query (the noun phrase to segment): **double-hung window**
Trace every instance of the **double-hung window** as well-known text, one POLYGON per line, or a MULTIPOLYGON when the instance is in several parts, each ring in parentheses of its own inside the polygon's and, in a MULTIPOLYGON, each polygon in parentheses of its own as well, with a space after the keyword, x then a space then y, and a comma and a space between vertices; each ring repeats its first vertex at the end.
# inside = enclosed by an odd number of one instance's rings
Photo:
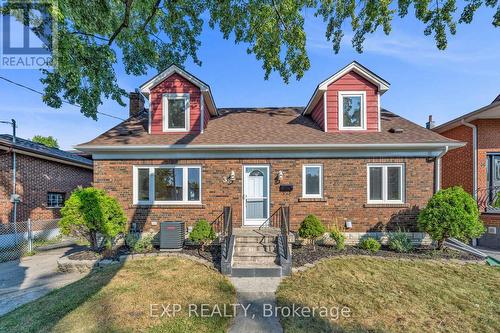
POLYGON ((340 91, 338 94, 339 126, 340 130, 366 130, 366 92, 364 91, 340 91))
POLYGON ((134 204, 197 204, 201 203, 201 166, 153 166, 149 167, 135 166, 133 180, 134 200, 134 204))
POLYGON ((190 95, 187 93, 169 93, 163 95, 163 132, 170 132, 189 131, 189 121, 190 99, 190 95))
POLYGON ((405 185, 404 164, 394 164, 368 164, 368 191, 367 189, 368 196, 368 203, 372 203, 376 204, 380 203, 395 204, 400 204, 404 203, 405 191, 405 185))
POLYGON ((302 181, 302 197, 307 198, 323 198, 323 169, 322 165, 318 164, 307 164, 303 166, 302 181))

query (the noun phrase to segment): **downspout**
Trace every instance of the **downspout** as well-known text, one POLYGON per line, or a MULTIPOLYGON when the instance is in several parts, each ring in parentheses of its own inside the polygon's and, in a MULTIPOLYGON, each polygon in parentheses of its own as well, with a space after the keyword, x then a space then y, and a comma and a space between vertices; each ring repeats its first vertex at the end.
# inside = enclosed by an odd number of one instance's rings
POLYGON ((470 128, 472 128, 473 132, 473 195, 476 200, 477 200, 478 180, 478 175, 477 156, 478 145, 477 134, 477 126, 473 124, 467 122, 463 119, 462 118, 461 123, 461 124, 470 128))
POLYGON ((433 192, 437 193, 441 188, 441 158, 448 152, 449 148, 448 146, 445 146, 444 150, 436 157, 435 163, 435 191, 433 192))

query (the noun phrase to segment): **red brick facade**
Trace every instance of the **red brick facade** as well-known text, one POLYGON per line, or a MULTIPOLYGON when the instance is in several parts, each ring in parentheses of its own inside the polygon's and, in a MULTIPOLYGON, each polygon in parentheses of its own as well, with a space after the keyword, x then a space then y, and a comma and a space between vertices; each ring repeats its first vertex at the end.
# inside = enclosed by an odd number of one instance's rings
MULTIPOLYGON (((79 186, 90 186, 92 179, 92 170, 25 155, 17 153, 17 169, 17 192, 21 197, 22 202, 18 204, 17 217, 17 221, 26 221, 29 217, 33 220, 41 220, 59 218, 59 209, 47 208, 47 192, 60 192, 65 193, 67 198, 73 189, 79 186)), ((12 205, 10 198, 12 191, 12 155, 3 151, 0 154, 0 223, 9 223, 12 219, 12 205)))
POLYGON ((172 220, 181 220, 191 224, 202 217, 212 222, 220 215, 224 206, 232 205, 234 226, 240 227, 242 219, 242 169, 245 164, 264 164, 270 166, 270 186, 271 214, 277 210, 280 204, 285 203, 290 204, 292 229, 297 230, 299 223, 309 214, 315 214, 327 225, 343 225, 345 220, 352 220, 353 228, 349 231, 358 232, 403 229, 414 231, 416 226, 415 219, 418 209, 424 206, 433 193, 434 185, 434 161, 421 158, 384 159, 268 159, 188 160, 94 160, 94 186, 105 190, 117 199, 124 208, 130 221, 137 223, 146 231, 158 229, 158 225, 154 226, 150 223, 172 220), (161 165, 159 164, 202 165, 202 204, 177 206, 146 205, 138 206, 133 204, 132 175, 134 165, 161 165), (384 163, 397 162, 405 164, 406 204, 394 206, 386 205, 367 205, 367 163, 384 163), (323 165, 324 181, 323 199, 302 199, 302 164, 317 163, 323 165), (227 176, 231 171, 235 171, 236 179, 232 184, 223 183, 223 176, 227 176), (293 184, 294 190, 288 193, 279 191, 279 184, 293 184), (284 173, 283 179, 278 183, 275 178, 280 170, 284 173))

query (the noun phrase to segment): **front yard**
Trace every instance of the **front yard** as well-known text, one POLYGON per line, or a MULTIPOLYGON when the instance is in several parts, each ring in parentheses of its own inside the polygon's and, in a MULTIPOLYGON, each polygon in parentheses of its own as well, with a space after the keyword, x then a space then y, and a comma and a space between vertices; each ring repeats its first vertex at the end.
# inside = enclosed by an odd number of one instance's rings
POLYGON ((201 305, 206 304, 222 306, 236 301, 235 290, 228 280, 218 273, 202 265, 189 260, 177 258, 153 258, 128 261, 122 266, 111 266, 97 271, 77 282, 55 291, 0 318, 0 332, 129 332, 133 331, 150 332, 224 332, 229 324, 230 318, 221 316, 201 317, 201 305), (169 303, 171 311, 174 304, 179 304, 181 311, 174 316, 160 316, 169 303), (193 312, 190 318, 188 304, 198 304, 197 312, 193 312))
POLYGON ((296 306, 338 308, 348 307, 350 312, 349 316, 339 316, 339 320, 318 317, 311 318, 301 317, 281 317, 283 328, 287 332, 384 332, 497 332, 500 325, 500 269, 478 264, 467 264, 449 263, 427 260, 392 259, 359 257, 350 256, 324 260, 314 267, 284 280, 277 292, 278 306, 296 306))

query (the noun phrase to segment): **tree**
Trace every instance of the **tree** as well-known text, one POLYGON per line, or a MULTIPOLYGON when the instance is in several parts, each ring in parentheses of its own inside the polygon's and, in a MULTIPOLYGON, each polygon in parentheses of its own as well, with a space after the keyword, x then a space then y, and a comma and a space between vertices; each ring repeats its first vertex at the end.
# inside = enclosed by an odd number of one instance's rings
POLYGON ((48 147, 55 148, 59 148, 58 142, 56 141, 58 140, 51 136, 34 135, 31 141, 42 144, 48 147))
POLYGON ((207 220, 203 219, 199 219, 196 223, 193 229, 189 235, 189 238, 191 241, 199 243, 201 246, 201 250, 203 253, 205 244, 209 241, 215 239, 215 234, 214 230, 207 220))
POLYGON ((91 187, 86 188, 77 188, 71 195, 61 210, 62 217, 59 223, 60 229, 62 234, 67 235, 71 234, 78 237, 82 237, 89 241, 91 248, 95 251, 101 250, 103 243, 108 249, 117 235, 125 232, 127 221, 122 208, 119 204, 116 199, 108 195, 102 190, 91 187), (101 243, 99 240, 99 235, 104 239, 101 243))
POLYGON ((316 239, 325 233, 326 229, 319 219, 314 215, 310 214, 302 222, 299 228, 298 233, 300 237, 305 238, 310 240, 313 246, 313 250, 316 251, 315 245, 316 239))
MULTIPOLYGON (((399 1, 375 0, 371 1, 305 0, 278 0, 246 1, 222 0, 215 1, 197 0, 111 0, 105 1, 61 0, 50 10, 57 23, 57 51, 53 54, 56 66, 54 70, 43 70, 44 95, 43 99, 49 106, 59 108, 62 103, 62 97, 81 106, 81 113, 96 120, 97 110, 104 96, 124 105, 122 98, 126 93, 118 84, 114 66, 120 60, 124 65, 126 74, 144 75, 150 67, 160 71, 172 63, 183 64, 190 57, 195 64, 202 65, 197 53, 205 16, 211 29, 217 28, 225 39, 234 39, 235 43, 246 43, 248 54, 253 54, 262 64, 266 80, 274 70, 287 82, 293 75, 299 80, 310 67, 309 57, 306 50, 305 13, 312 12, 326 23, 326 39, 332 43, 333 50, 338 53, 348 23, 354 34, 351 42, 354 48, 361 53, 366 35, 382 29, 387 36, 391 32, 392 19, 397 15, 403 19, 411 10, 417 19, 425 25, 424 35, 433 35, 438 49, 446 49, 448 36, 456 34, 456 23, 472 23, 475 11, 482 7, 496 8, 492 23, 496 27, 500 26, 500 8, 497 0, 466 0, 464 7, 459 10, 456 5, 456 0, 403 0, 399 1), (460 19, 455 18, 460 12, 460 19)), ((41 25, 34 32, 51 47, 52 32, 41 25)), ((6 1, 1 7, 3 14, 9 14, 12 7, 20 5, 18 1, 6 1)), ((49 15, 45 15, 44 25, 50 25, 49 15)), ((17 18, 24 23, 22 17, 17 18)))
POLYGON ((430 199, 426 207, 419 213, 418 220, 419 228, 430 235, 433 240, 437 241, 439 249, 442 249, 444 241, 448 238, 452 237, 460 240, 465 241, 478 237, 486 231, 480 219, 480 213, 476 202, 470 194, 464 191, 462 187, 452 187, 438 192, 430 199))

